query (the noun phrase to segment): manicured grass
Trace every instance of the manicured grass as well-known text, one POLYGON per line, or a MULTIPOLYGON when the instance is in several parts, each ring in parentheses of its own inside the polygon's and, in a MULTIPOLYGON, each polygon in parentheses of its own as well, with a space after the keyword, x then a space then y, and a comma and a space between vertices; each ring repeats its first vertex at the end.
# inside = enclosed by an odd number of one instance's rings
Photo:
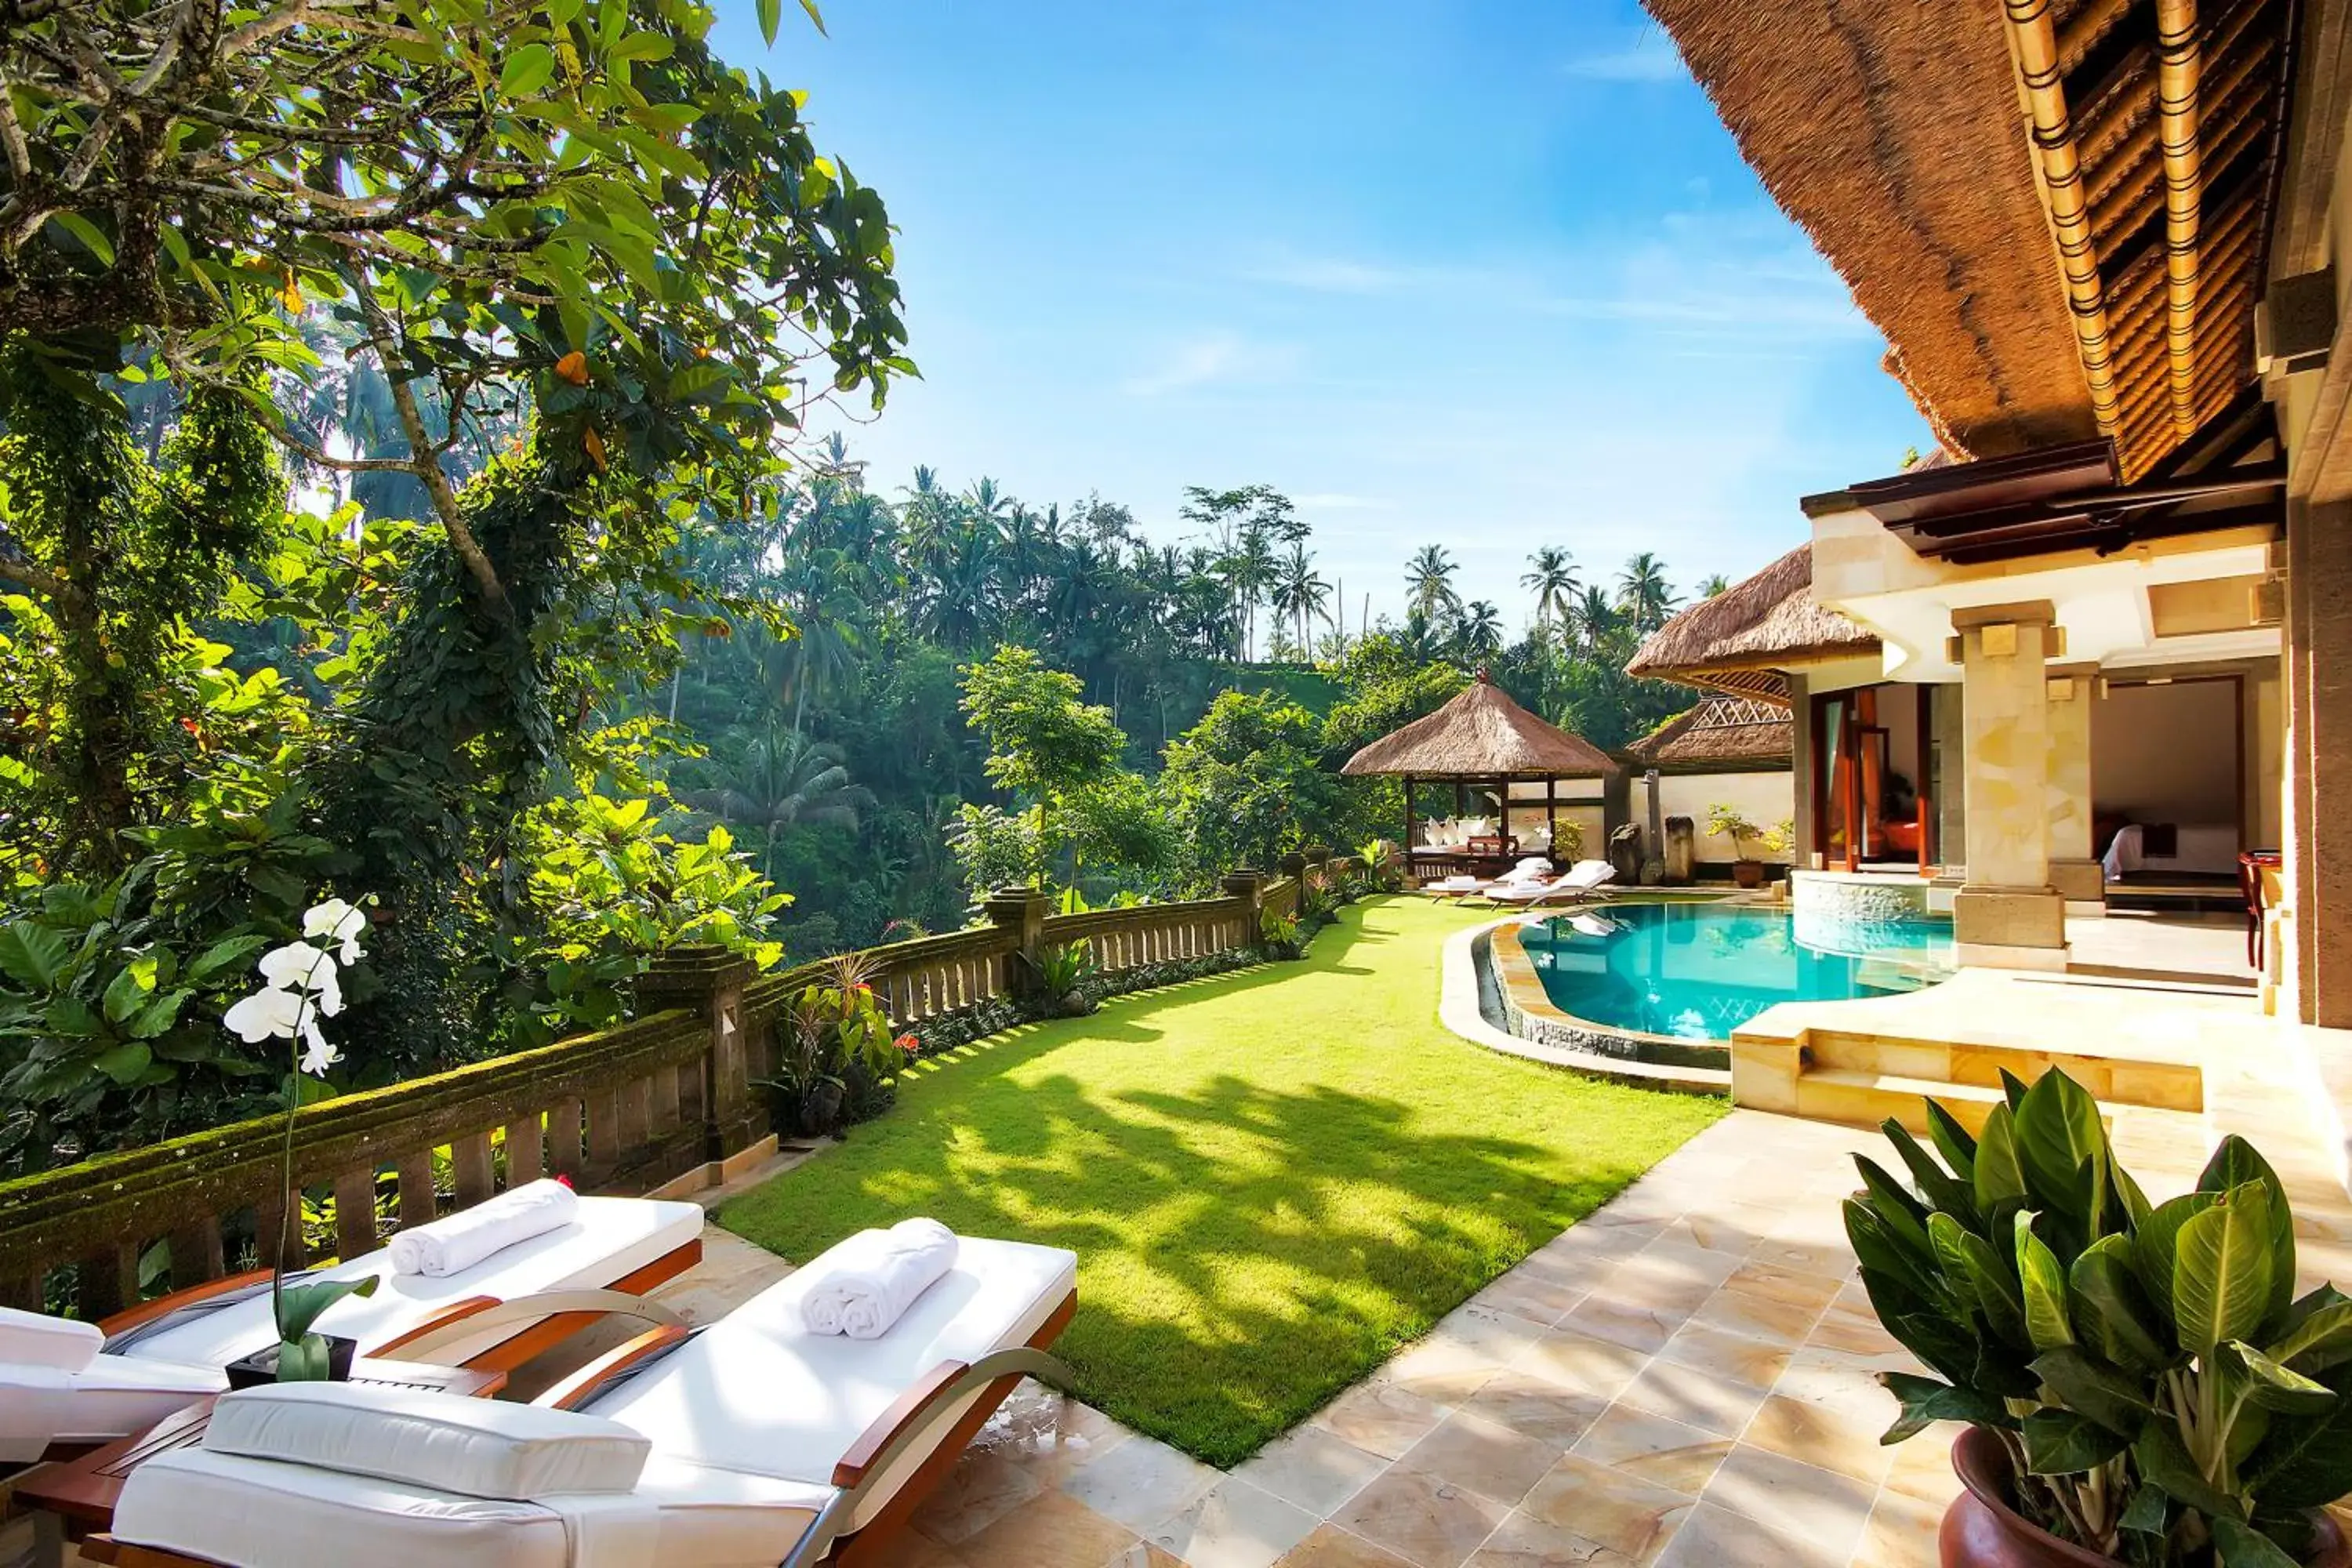
POLYGON ((1058 1350, 1079 1373, 1083 1397, 1136 1427, 1222 1467, 1238 1462, 1372 1369, 1484 1284, 1585 1214, 1723 1111, 1721 1101, 1601 1084, 1460 1042, 1436 1023, 1440 948, 1473 915, 1402 896, 1357 904, 1318 937, 1309 958, 1118 999, 1093 1016, 1025 1027, 915 1071, 895 1110, 831 1151, 722 1208, 720 1224, 789 1258, 802 1260, 858 1228, 926 1213, 965 1233, 1056 1243, 1079 1254, 1079 1310, 1058 1350))

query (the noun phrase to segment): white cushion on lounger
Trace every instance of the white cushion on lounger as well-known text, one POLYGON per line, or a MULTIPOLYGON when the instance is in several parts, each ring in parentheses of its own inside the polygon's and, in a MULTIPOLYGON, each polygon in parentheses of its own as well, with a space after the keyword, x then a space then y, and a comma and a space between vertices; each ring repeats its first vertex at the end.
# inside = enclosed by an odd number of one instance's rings
POLYGON ((226 1394, 216 1403, 203 1441, 208 1450, 256 1458, 289 1460, 436 1489, 488 1498, 528 1500, 562 1493, 622 1493, 634 1489, 651 1448, 647 1440, 634 1431, 596 1416, 514 1403, 458 1399, 398 1387, 310 1383, 274 1385, 226 1394))
POLYGON ((0 1306, 0 1364, 50 1368, 68 1373, 81 1371, 101 1351, 105 1335, 95 1324, 0 1306))
MULTIPOLYGON (((326 1310, 316 1325, 318 1331, 358 1339, 363 1350, 405 1331, 432 1313, 463 1299, 480 1295, 507 1300, 551 1290, 605 1288, 699 1236, 705 1215, 696 1204, 588 1196, 579 1200, 578 1216, 571 1223, 510 1246, 467 1270, 440 1278, 391 1275, 389 1261, 382 1250, 314 1272, 313 1278, 341 1279, 377 1275, 382 1281, 372 1298, 349 1298, 326 1310)), ((221 1365, 275 1342, 277 1336, 267 1294, 142 1341, 131 1355, 198 1365, 221 1365)), ((436 1360, 457 1365, 530 1326, 520 1323, 436 1350, 436 1360)))
MULTIPOLYGON (((950 1271, 923 1294, 887 1335, 872 1342, 807 1334, 798 1329, 797 1299, 818 1275, 806 1268, 744 1303, 640 1376, 590 1404, 591 1410, 646 1434, 663 1456, 816 1486, 828 1485, 835 1466, 862 1432, 929 1371, 944 1361, 966 1362, 1028 1342, 1075 1287, 1076 1256, 1065 1248, 964 1237, 950 1271)), ((919 1449, 893 1468, 910 1468, 925 1456, 919 1449)))
POLYGON ((226 1387, 221 1370, 99 1353, 79 1371, 0 1364, 0 1463, 30 1463, 53 1443, 108 1442, 141 1431, 200 1398, 226 1387))
MULTIPOLYGON (((572 1558, 560 1494, 548 1503, 479 1498, 341 1473, 313 1466, 246 1458, 190 1447, 158 1456, 131 1473, 114 1515, 112 1532, 118 1540, 251 1568, 568 1568, 572 1558)), ((771 1568, 790 1553, 833 1494, 830 1489, 706 1468, 656 1457, 647 1465, 633 1497, 654 1510, 657 1529, 656 1563, 702 1568, 771 1568)))

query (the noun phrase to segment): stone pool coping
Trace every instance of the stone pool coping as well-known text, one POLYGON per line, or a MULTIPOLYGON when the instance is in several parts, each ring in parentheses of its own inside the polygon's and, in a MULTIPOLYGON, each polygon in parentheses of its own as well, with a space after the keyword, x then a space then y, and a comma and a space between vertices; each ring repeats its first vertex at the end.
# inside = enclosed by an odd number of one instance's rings
POLYGON ((1690 1041, 1609 1028, 1565 1013, 1550 1003, 1515 935, 1530 917, 1516 914, 1460 931, 1446 942, 1442 962, 1440 1023, 1452 1033, 1482 1047, 1550 1066, 1655 1089, 1688 1093, 1728 1095, 1731 1079, 1729 1068, 1649 1061, 1574 1043, 1580 1039, 1604 1040, 1631 1048, 1647 1043, 1664 1043, 1686 1051, 1690 1041), (1478 951, 1482 942, 1488 945, 1505 1010, 1538 1021, 1566 1037, 1547 1040, 1512 1033, 1487 1021, 1481 1005, 1478 951), (1496 940, 1507 931, 1514 940, 1496 940))

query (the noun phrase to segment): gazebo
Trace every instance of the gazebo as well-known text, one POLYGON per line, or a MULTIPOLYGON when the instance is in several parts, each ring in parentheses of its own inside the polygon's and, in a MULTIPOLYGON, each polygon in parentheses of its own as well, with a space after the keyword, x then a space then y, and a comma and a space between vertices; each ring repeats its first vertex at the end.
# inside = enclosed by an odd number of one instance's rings
POLYGON ((1510 824, 1512 782, 1541 781, 1548 837, 1557 838, 1559 805, 1558 784, 1562 779, 1602 778, 1617 770, 1610 756, 1578 736, 1545 721, 1517 703, 1481 669, 1473 683, 1442 708, 1360 749, 1341 769, 1346 775, 1402 775, 1404 793, 1404 839, 1409 864, 1457 863, 1471 865, 1506 861, 1518 851, 1510 824), (1413 846, 1416 789, 1428 783, 1452 784, 1457 813, 1469 789, 1492 790, 1498 802, 1497 831, 1462 846, 1432 852, 1413 846))

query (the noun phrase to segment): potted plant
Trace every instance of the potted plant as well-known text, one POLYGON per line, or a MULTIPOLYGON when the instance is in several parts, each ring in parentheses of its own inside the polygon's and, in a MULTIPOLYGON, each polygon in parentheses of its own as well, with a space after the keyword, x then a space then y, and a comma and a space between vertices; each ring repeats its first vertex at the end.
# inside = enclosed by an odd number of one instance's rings
POLYGON ((2254 1148, 2234 1135, 2221 1142, 2193 1191, 2156 1205, 2115 1159, 2095 1100, 2063 1071, 2051 1070, 2029 1088, 2004 1073, 2005 1097, 1975 1138, 1930 1100, 1930 1151, 1893 1121, 1885 1125, 1911 1182, 1857 1156, 1864 1189, 1844 1204, 1844 1223, 1879 1321, 1937 1375, 1882 1374, 1903 1408, 1884 1441, 1897 1442, 1940 1420, 1968 1422, 1953 1455, 1965 1489, 1942 1522, 1946 1568, 2120 1562, 2144 1568, 2274 1568, 2352 1563, 2341 1535, 2320 1510, 2352 1489, 2352 1301, 2329 1285, 2295 1296, 2295 1223, 2280 1179, 2254 1148))
POLYGON ((1735 883, 1742 889, 1753 889, 1762 885, 1765 866, 1760 859, 1746 852, 1748 844, 1761 846, 1767 836, 1762 828, 1748 819, 1731 805, 1719 803, 1709 806, 1708 829, 1709 835, 1731 839, 1734 849, 1733 873, 1735 883))
POLYGON ((284 1264, 302 1205, 293 1169, 294 1134, 307 1075, 322 1080, 341 1054, 325 1039, 317 1021, 341 1010, 339 963, 350 966, 364 955, 358 939, 368 924, 367 912, 338 898, 314 906, 304 914, 304 938, 266 952, 257 964, 265 985, 226 1009, 223 1024, 250 1045, 277 1037, 293 1045, 281 1155, 279 1228, 273 1253, 272 1303, 279 1344, 231 1363, 225 1370, 232 1388, 276 1381, 347 1380, 357 1347, 353 1340, 310 1331, 321 1312, 345 1298, 373 1296, 380 1281, 373 1276, 341 1280, 304 1280, 288 1276, 284 1264))

